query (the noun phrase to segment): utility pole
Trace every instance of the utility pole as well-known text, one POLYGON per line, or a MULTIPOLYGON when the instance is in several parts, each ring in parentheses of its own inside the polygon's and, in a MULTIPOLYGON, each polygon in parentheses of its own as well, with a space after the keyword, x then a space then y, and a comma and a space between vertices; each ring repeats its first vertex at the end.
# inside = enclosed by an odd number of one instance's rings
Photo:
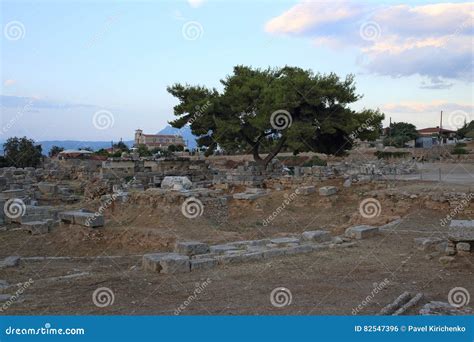
POLYGON ((440 143, 441 142, 442 144, 442 127, 443 121, 442 123, 443 119, 443 112, 441 109, 440 118, 439 134, 440 143))

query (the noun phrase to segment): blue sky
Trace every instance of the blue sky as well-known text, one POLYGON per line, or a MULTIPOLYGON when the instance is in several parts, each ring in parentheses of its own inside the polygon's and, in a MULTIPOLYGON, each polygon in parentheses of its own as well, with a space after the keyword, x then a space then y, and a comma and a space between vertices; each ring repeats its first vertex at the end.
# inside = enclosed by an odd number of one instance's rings
POLYGON ((241 64, 259 67, 293 65, 325 73, 333 71, 342 76, 355 73, 359 92, 365 95, 353 108, 379 108, 396 121, 410 121, 420 127, 437 126, 440 109, 445 111, 445 126, 453 128, 466 119, 473 120, 472 63, 472 3, 414 2, 284 1, 192 1, 140 1, 127 2, 99 1, 34 1, 3 1, 1 13, 1 86, 2 104, 0 140, 17 135, 26 135, 37 140, 67 139, 90 140, 131 139, 136 128, 152 133, 159 131, 173 118, 173 106, 177 101, 166 92, 166 87, 176 82, 219 87, 219 80, 231 72, 234 65, 241 64))

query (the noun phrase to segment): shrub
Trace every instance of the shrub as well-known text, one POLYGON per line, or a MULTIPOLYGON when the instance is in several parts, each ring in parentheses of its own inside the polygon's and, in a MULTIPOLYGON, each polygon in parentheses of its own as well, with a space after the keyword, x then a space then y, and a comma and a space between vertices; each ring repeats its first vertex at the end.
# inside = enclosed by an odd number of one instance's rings
POLYGON ((452 153, 454 155, 463 155, 468 153, 467 150, 461 147, 455 147, 452 153))
POLYGON ((398 158, 404 158, 406 157, 411 154, 408 152, 394 151, 396 152, 381 151, 377 151, 373 154, 379 159, 383 159, 398 158))

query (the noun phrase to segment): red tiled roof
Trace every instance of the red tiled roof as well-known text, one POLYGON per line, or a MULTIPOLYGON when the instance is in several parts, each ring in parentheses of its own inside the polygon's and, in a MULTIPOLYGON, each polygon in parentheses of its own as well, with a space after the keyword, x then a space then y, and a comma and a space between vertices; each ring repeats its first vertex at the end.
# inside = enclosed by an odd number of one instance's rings
POLYGON ((420 133, 439 133, 440 131, 443 133, 456 133, 456 131, 454 131, 442 128, 441 131, 439 127, 429 127, 431 128, 426 128, 418 130, 417 132, 420 133))

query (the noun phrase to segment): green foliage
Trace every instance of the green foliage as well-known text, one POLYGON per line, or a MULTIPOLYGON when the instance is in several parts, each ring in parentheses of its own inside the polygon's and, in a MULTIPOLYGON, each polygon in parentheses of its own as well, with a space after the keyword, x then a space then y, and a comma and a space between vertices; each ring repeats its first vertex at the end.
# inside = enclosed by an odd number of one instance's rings
POLYGON ((169 152, 176 152, 177 150, 177 149, 175 145, 169 145, 167 149, 169 152))
POLYGON ((304 162, 302 166, 308 167, 313 166, 327 166, 327 162, 326 161, 321 159, 317 156, 313 156, 311 159, 305 162, 304 162))
POLYGON ((469 124, 465 123, 464 126, 459 129, 458 128, 457 135, 458 137, 462 139, 462 138, 469 137, 474 137, 474 120, 472 120, 469 124))
POLYGON ((12 166, 21 168, 26 167, 37 167, 41 163, 42 155, 42 149, 41 145, 35 145, 34 140, 28 139, 26 137, 20 138, 14 137, 8 139, 3 145, 5 159, 7 166, 12 166))
POLYGON ((404 158, 410 155, 410 153, 408 152, 403 152, 397 151, 393 152, 383 151, 377 151, 373 154, 379 159, 383 159, 400 158, 404 158))
POLYGON ((119 150, 122 152, 129 152, 129 148, 128 147, 123 141, 119 141, 119 142, 113 145, 114 150, 118 149, 119 150))
POLYGON ((251 152, 255 160, 265 166, 280 150, 286 150, 296 153, 310 151, 334 154, 339 154, 353 146, 351 135, 367 122, 366 127, 357 133, 361 137, 374 138, 378 133, 383 116, 379 111, 365 110, 357 113, 348 107, 360 98, 355 89, 354 77, 350 75, 343 79, 332 73, 325 75, 295 67, 287 67, 272 69, 255 69, 244 66, 235 66, 232 74, 221 80, 223 92, 199 86, 175 84, 166 89, 180 101, 174 108, 174 113, 178 118, 170 123, 173 127, 181 128, 189 122, 193 134, 198 136, 197 142, 200 147, 206 148, 206 155, 213 153, 219 144, 227 153, 240 153, 251 152), (290 113, 286 117, 292 125, 284 125, 283 121, 271 120, 276 111, 290 113), (262 152, 268 152, 267 157, 263 158, 258 154, 262 152), (278 127, 275 123, 283 123, 278 127))
POLYGON ((461 147, 455 147, 453 151, 452 152, 453 155, 461 155, 468 154, 468 151, 465 149, 461 147))
POLYGON ((404 147, 406 143, 417 138, 418 137, 418 133, 415 126, 411 124, 403 122, 393 123, 390 128, 390 135, 384 139, 383 143, 387 146, 404 147))
POLYGON ((152 152, 150 151, 146 145, 142 144, 137 147, 137 151, 140 157, 145 157, 152 156, 152 152))
POLYGON ((458 144, 457 142, 455 146, 456 148, 461 147, 465 147, 468 145, 466 143, 459 142, 458 144))
POLYGON ((52 147, 49 152, 49 157, 53 157, 57 156, 60 152, 64 151, 64 149, 65 148, 61 147, 55 145, 53 146, 52 147))
POLYGON ((94 155, 103 156, 107 156, 108 158, 109 154, 107 150, 102 148, 103 149, 100 149, 94 152, 94 155))

